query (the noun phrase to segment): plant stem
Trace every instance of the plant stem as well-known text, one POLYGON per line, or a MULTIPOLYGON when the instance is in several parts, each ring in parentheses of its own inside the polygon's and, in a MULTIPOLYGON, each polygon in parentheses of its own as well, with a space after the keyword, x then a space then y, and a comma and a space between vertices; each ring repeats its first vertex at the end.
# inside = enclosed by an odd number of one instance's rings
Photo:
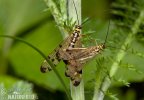
POLYGON ((66 4, 66 0, 59 0, 60 6, 60 8, 59 8, 54 0, 44 0, 49 8, 49 9, 51 12, 54 18, 56 23, 58 26, 59 30, 60 30, 63 37, 64 38, 68 36, 67 32, 64 28, 63 25, 64 23, 67 19, 67 14, 66 10, 67 12, 66 7, 67 9, 66 4))
MULTIPOLYGON (((67 30, 66 32, 66 28, 65 30, 63 26, 65 25, 63 23, 67 21, 67 20, 71 20, 72 19, 71 23, 75 23, 73 22, 77 21, 77 24, 81 24, 81 0, 59 0, 60 6, 60 8, 57 7, 56 2, 55 2, 52 0, 45 0, 45 1, 47 4, 52 14, 53 15, 56 22, 63 36, 63 38, 67 37, 68 35, 67 30)), ((73 86, 71 82, 70 84, 71 94, 73 100, 84 100, 84 85, 82 81, 81 84, 77 87, 73 86)))
MULTIPOLYGON (((138 18, 136 20, 131 29, 131 31, 125 40, 123 45, 121 47, 115 59, 115 61, 112 65, 110 71, 110 77, 113 77, 116 73, 119 67, 119 62, 124 58, 125 54, 126 54, 124 50, 125 48, 125 46, 130 45, 133 40, 134 36, 135 36, 139 29, 139 27, 144 20, 144 16, 143 18, 144 14, 144 10, 141 10, 141 11, 138 18)), ((104 93, 102 93, 107 91, 110 86, 111 82, 110 78, 108 77, 106 77, 103 83, 101 88, 102 90, 103 92, 102 92, 100 91, 101 98, 97 99, 99 100, 103 100, 104 96, 104 93)))
POLYGON ((78 87, 72 86, 74 85, 70 82, 71 95, 73 100, 85 100, 84 95, 84 82, 82 80, 80 84, 78 87))
POLYGON ((93 100, 97 100, 101 97, 99 93, 100 92, 100 88, 103 80, 102 80, 104 75, 105 74, 100 71, 102 71, 100 67, 98 71, 97 70, 97 74, 96 77, 97 75, 95 83, 94 92, 93 100))
MULTIPOLYGON (((71 19, 72 17, 72 21, 76 21, 78 23, 76 24, 81 24, 81 0, 67 0, 68 4, 68 18, 71 19)), ((84 95, 84 85, 83 80, 82 80, 79 86, 75 87, 76 86, 72 86, 74 85, 70 82, 71 95, 73 100, 85 100, 84 95)))

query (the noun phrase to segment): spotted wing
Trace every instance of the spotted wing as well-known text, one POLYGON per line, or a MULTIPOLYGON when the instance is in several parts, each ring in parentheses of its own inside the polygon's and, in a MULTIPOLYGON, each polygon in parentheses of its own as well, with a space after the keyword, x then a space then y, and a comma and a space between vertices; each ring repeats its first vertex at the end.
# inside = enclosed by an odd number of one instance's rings
MULTIPOLYGON (((74 45, 75 48, 75 45, 79 45, 80 46, 81 45, 79 41, 80 37, 79 33, 75 33, 77 34, 73 33, 65 39, 62 43, 60 43, 58 47, 51 53, 49 55, 47 58, 47 59, 51 60, 51 61, 55 66, 59 63, 61 59, 65 58, 66 54, 65 56, 64 52, 60 52, 63 51, 65 49, 66 49, 70 48, 71 44, 74 44, 72 47, 72 49, 74 45), (72 43, 73 41, 74 40, 75 40, 74 43, 72 43)), ((40 68, 41 72, 45 73, 46 72, 52 70, 51 66, 48 64, 46 60, 44 60, 40 68)))
MULTIPOLYGON (((69 41, 70 37, 71 36, 67 37, 64 41, 59 44, 59 46, 58 46, 48 55, 47 59, 51 61, 54 65, 55 66, 59 63, 61 59, 59 57, 59 52, 58 54, 59 50, 65 49, 64 48, 68 47, 69 44, 68 44, 70 40, 69 41)), ((47 71, 51 71, 53 69, 51 67, 45 59, 42 63, 40 68, 41 72, 46 73, 47 71)))

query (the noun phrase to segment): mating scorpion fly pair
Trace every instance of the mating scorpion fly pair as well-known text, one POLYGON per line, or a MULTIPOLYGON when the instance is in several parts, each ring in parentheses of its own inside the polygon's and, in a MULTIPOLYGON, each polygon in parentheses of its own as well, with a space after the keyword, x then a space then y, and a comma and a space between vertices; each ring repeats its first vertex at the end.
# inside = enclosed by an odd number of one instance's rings
MULTIPOLYGON (((74 86, 78 86, 80 84, 82 76, 82 71, 84 64, 86 64, 89 60, 93 58, 106 47, 105 46, 108 34, 108 32, 107 31, 105 42, 102 44, 95 46, 88 47, 86 48, 82 47, 81 40, 80 42, 81 37, 81 33, 80 35, 81 29, 81 24, 80 26, 78 21, 78 25, 75 25, 75 27, 70 35, 61 43, 59 45, 52 53, 48 55, 47 59, 51 60, 51 61, 55 66, 61 61, 62 61, 66 64, 66 68, 65 75, 71 79, 72 83, 74 86)), ((51 67, 46 60, 44 60, 40 68, 41 72, 46 73, 47 71, 51 71, 52 69, 51 67)), ((75 5, 73 0, 73 3, 76 11, 77 17, 78 20, 78 16, 77 11, 75 5)), ((109 27, 108 28, 109 30, 109 27)))

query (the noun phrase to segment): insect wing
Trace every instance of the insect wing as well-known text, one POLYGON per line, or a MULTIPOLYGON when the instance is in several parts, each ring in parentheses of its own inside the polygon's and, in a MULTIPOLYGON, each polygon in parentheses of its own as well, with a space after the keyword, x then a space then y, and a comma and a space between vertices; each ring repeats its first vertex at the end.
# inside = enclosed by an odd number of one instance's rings
MULTIPOLYGON (((52 52, 51 52, 47 58, 47 59, 51 60, 51 61, 55 66, 59 63, 61 59, 66 58, 66 54, 65 56, 64 52, 60 52, 62 51, 66 48, 70 48, 68 47, 72 44, 70 44, 73 39, 75 39, 76 46, 77 45, 81 45, 80 42, 77 42, 79 39, 80 34, 79 36, 78 34, 76 38, 74 33, 72 34, 66 38, 63 42, 61 42, 57 48, 52 52)), ((43 63, 42 63, 40 68, 41 72, 46 73, 47 71, 51 71, 52 69, 50 65, 48 64, 46 60, 44 60, 43 63)))

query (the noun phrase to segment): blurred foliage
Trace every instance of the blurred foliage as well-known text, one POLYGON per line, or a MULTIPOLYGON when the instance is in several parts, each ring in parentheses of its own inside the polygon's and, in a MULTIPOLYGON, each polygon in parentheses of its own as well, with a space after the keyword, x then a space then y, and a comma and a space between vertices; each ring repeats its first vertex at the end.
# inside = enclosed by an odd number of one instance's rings
MULTIPOLYGON (((97 56, 96 61, 95 59, 89 63, 84 67, 83 76, 84 77, 86 100, 93 97, 93 89, 95 81, 96 76, 102 74, 108 74, 110 67, 114 60, 114 58, 117 54, 119 49, 128 35, 133 30, 131 30, 135 22, 138 18, 140 13, 143 12, 144 14, 144 4, 143 0, 115 0, 107 2, 104 0, 99 1, 93 0, 90 1, 84 0, 82 2, 83 19, 90 16, 90 20, 83 25, 83 34, 87 35, 83 39, 85 46, 89 46, 101 43, 105 40, 105 37, 107 30, 108 25, 106 21, 107 19, 111 19, 110 29, 107 44, 107 48, 104 52, 97 56), (98 73, 100 67, 103 67, 103 71, 98 73), (104 61, 98 61, 104 57, 104 61), (89 35, 86 33, 91 33, 89 35)), ((0 0, 0 35, 5 34, 14 36, 18 36, 29 42, 37 47, 47 55, 62 41, 62 37, 54 20, 52 16, 49 11, 44 10, 48 8, 43 0, 0 0)), ((34 89, 39 96, 39 93, 42 100, 48 100, 45 98, 57 99, 55 96, 65 99, 63 92, 64 91, 63 87, 59 81, 57 77, 53 71, 46 74, 42 74, 39 69, 41 63, 43 59, 39 54, 29 47, 17 41, 4 38, 0 38, 0 85, 7 88, 11 88, 13 84, 17 87, 20 83, 20 88, 27 87, 33 88, 29 83, 25 82, 19 83, 20 80, 29 81, 34 84, 34 88, 34 89), (43 94, 38 91, 45 91, 43 94), (52 96, 48 95, 52 93, 52 96)), ((144 62, 144 19, 140 25, 135 35, 131 44, 127 46, 126 55, 119 64, 120 67, 117 72, 115 76, 111 79, 113 83, 109 91, 113 92, 106 92, 106 100, 119 98, 121 100, 137 100, 144 99, 144 88, 142 84, 144 83, 144 66, 143 68, 144 62), (138 92, 141 91, 141 93, 138 92)), ((64 73, 65 69, 63 61, 56 68, 69 88, 69 79, 65 77, 64 73)))

